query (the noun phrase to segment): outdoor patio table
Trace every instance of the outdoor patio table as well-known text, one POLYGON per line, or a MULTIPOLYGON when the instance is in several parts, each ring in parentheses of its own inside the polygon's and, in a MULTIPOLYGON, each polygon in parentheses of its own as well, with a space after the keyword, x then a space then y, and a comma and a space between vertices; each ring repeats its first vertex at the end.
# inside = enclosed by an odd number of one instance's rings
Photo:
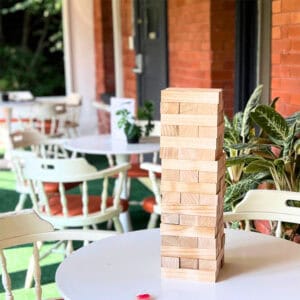
MULTIPOLYGON (((126 162, 129 162, 130 154, 144 154, 158 152, 160 148, 159 139, 158 137, 151 137, 142 139, 139 144, 129 144, 125 141, 121 141, 116 139, 113 139, 111 135, 93 135, 89 136, 84 136, 72 139, 66 142, 65 148, 76 153, 94 154, 101 155, 116 155, 116 163, 119 164, 126 162)), ((128 211, 121 213, 120 218, 122 224, 125 232, 130 231, 132 228, 130 220, 128 211)), ((124 184, 121 196, 122 199, 128 199, 128 194, 126 188, 127 184, 124 184)))
POLYGON ((277 300, 298 298, 298 284, 300 277, 300 246, 295 243, 278 238, 257 233, 234 230, 225 230, 226 235, 225 250, 225 264, 220 273, 218 283, 205 283, 193 281, 169 279, 162 279, 160 272, 160 238, 159 229, 131 232, 95 242, 75 252, 65 259, 59 267, 56 273, 56 283, 61 294, 65 299, 114 300, 118 299, 127 300, 134 300, 137 294, 149 293, 153 300, 192 300, 196 299, 215 300, 253 300, 268 299, 277 300))

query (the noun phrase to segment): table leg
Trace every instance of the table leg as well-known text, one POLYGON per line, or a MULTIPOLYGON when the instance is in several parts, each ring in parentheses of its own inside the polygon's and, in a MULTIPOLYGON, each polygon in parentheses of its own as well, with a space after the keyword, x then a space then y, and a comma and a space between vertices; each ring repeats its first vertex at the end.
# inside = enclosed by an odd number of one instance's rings
MULTIPOLYGON (((123 227, 124 231, 125 232, 132 231, 132 227, 129 211, 125 211, 120 214, 120 221, 123 227)), ((127 200, 128 202, 128 196, 129 192, 127 189, 127 177, 125 174, 125 179, 123 187, 120 195, 121 199, 127 200)), ((116 155, 116 162, 117 164, 128 163, 129 161, 129 155, 116 155)))

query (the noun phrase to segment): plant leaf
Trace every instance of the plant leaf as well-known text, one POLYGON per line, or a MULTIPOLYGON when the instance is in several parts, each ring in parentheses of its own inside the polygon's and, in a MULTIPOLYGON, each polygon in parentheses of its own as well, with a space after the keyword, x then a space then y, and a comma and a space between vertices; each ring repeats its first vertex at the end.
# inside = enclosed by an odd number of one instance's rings
POLYGON ((270 162, 264 159, 260 159, 251 162, 244 168, 244 172, 247 174, 252 173, 268 172, 270 167, 273 167, 273 164, 270 162))
POLYGON ((245 163, 249 163, 255 160, 257 160, 257 156, 249 155, 239 155, 241 156, 234 157, 230 157, 226 159, 226 167, 230 167, 235 165, 239 165, 245 163))
POLYGON ((253 119, 255 123, 261 127, 269 136, 271 138, 276 141, 279 145, 283 145, 285 140, 288 138, 289 130, 288 125, 284 118, 277 112, 272 108, 268 106, 264 105, 258 105, 250 114, 251 118, 253 119))
POLYGON ((254 91, 251 95, 244 110, 242 123, 241 130, 241 137, 242 135, 244 142, 250 131, 250 124, 249 126, 250 120, 250 113, 260 102, 263 86, 264 85, 259 85, 254 91))

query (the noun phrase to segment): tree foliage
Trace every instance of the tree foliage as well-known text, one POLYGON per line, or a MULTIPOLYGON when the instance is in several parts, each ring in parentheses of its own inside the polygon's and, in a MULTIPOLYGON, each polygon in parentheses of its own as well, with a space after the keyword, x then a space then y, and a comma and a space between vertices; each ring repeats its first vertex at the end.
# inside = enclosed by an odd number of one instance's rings
POLYGON ((58 94, 64 93, 64 78, 62 33, 61 10, 61 0, 24 0, 20 1, 12 0, 0 0, 0 61, 1 65, 0 74, 0 90, 31 90, 35 96, 41 95, 58 94))

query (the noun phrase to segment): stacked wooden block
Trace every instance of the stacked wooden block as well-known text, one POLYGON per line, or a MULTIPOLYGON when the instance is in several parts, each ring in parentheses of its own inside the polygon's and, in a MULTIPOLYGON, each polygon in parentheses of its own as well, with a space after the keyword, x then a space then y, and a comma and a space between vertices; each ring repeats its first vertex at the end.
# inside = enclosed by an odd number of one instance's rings
POLYGON ((224 121, 223 112, 222 91, 218 89, 203 89, 169 88, 162 91, 161 100, 161 153, 162 167, 161 190, 162 194, 161 223, 161 267, 163 277, 179 278, 215 282, 223 262, 224 250, 223 201, 225 186, 225 156, 223 152, 224 121))

